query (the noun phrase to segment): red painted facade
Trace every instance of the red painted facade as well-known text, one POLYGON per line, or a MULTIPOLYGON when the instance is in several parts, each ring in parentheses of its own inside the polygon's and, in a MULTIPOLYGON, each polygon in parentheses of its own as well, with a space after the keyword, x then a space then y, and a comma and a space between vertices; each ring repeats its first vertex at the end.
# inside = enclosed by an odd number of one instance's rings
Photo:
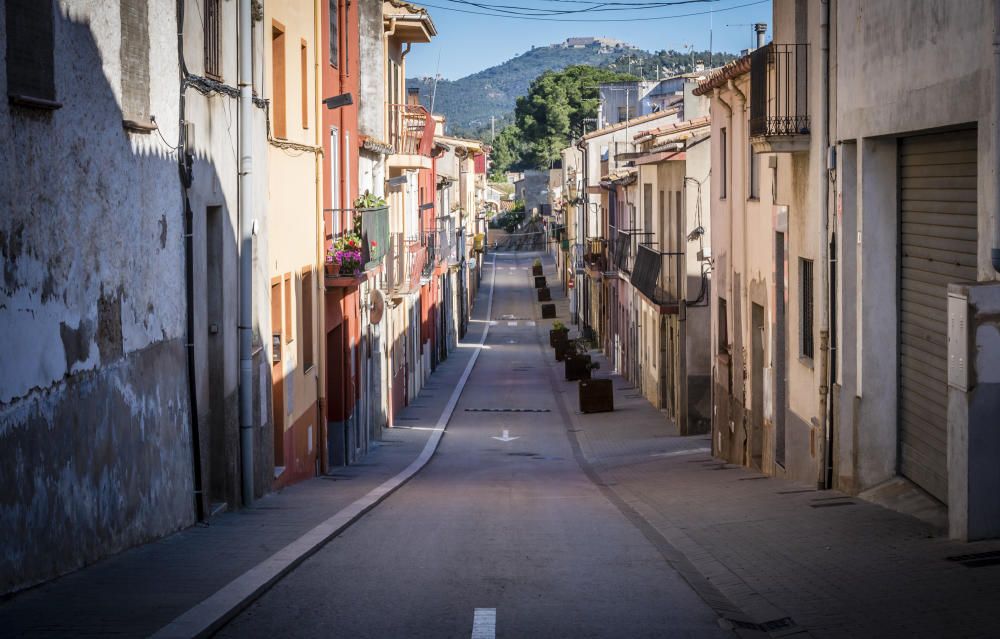
MULTIPOLYGON (((358 130, 359 75, 359 20, 357 3, 349 0, 331 0, 323 3, 321 23, 322 43, 320 62, 322 77, 322 99, 330 98, 346 93, 351 94, 352 104, 332 109, 322 106, 323 172, 323 195, 325 247, 329 246, 339 233, 353 228, 353 203, 357 197, 360 138, 358 130)), ((346 282, 341 278, 327 278, 325 301, 325 350, 322 355, 326 363, 324 415, 327 428, 321 441, 334 443, 322 446, 323 468, 345 461, 338 448, 347 438, 345 421, 352 415, 362 391, 356 377, 360 367, 360 302, 357 282, 346 282)))

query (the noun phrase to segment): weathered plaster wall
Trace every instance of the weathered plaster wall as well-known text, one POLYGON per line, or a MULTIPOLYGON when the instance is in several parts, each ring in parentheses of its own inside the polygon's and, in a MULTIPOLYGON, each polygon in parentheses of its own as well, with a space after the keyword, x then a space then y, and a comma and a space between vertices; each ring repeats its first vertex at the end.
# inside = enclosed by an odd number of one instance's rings
MULTIPOLYGON (((62 109, 46 112, 0 105, 0 251, 5 259, 0 301, 0 348, 6 364, 0 373, 0 592, 16 590, 191 523, 194 515, 184 333, 185 325, 182 208, 175 161, 157 134, 128 133, 122 128, 118 3, 80 0, 58 4, 55 14, 55 86, 62 109)), ((174 2, 158 0, 149 3, 150 110, 166 128, 178 120, 176 30, 152 26, 174 24, 174 2)), ((6 85, 5 64, 0 63, 0 84, 6 85)))

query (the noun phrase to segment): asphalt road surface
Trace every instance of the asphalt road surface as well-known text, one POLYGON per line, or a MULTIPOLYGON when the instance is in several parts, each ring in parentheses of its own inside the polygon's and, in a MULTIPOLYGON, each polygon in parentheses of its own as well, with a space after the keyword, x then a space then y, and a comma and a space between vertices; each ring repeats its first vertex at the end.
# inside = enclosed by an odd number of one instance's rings
MULTIPOLYGON (((376 637, 380 638, 559 637, 734 637, 719 627, 716 614, 669 565, 657 547, 607 498, 576 461, 566 425, 562 421, 546 364, 552 353, 542 342, 530 271, 534 254, 495 255, 497 269, 490 333, 435 457, 417 476, 287 576, 219 633, 225 637, 376 637), (537 412, 491 412, 503 408, 530 409, 537 412)), ((489 285, 488 271, 484 270, 483 286, 489 285)))

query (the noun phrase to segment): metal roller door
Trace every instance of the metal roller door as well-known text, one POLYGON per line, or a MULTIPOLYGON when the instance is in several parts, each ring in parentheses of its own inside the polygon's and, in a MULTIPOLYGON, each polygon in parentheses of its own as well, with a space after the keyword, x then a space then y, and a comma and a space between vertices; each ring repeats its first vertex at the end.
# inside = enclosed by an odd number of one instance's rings
POLYGON ((901 241, 899 355, 900 372, 899 401, 899 472, 942 501, 947 503, 947 332, 946 289, 949 282, 974 281, 976 277, 977 231, 977 168, 976 133, 975 129, 948 133, 917 136, 901 139, 899 143, 901 220, 901 241))

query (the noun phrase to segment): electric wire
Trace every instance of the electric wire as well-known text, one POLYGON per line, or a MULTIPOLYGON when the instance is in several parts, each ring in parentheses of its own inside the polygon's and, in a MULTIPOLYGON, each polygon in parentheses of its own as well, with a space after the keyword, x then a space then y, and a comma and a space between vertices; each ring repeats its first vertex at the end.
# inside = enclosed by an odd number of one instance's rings
MULTIPOLYGON (((493 13, 468 9, 438 5, 425 2, 421 2, 421 6, 442 10, 490 17, 551 22, 568 22, 591 23, 622 22, 656 21, 726 12, 737 9, 768 3, 773 0, 756 0, 752 2, 709 10, 677 14, 666 16, 652 16, 621 18, 600 18, 590 19, 578 18, 544 17, 539 14, 493 13)), ((446 2, 455 0, 440 0, 446 2)))

